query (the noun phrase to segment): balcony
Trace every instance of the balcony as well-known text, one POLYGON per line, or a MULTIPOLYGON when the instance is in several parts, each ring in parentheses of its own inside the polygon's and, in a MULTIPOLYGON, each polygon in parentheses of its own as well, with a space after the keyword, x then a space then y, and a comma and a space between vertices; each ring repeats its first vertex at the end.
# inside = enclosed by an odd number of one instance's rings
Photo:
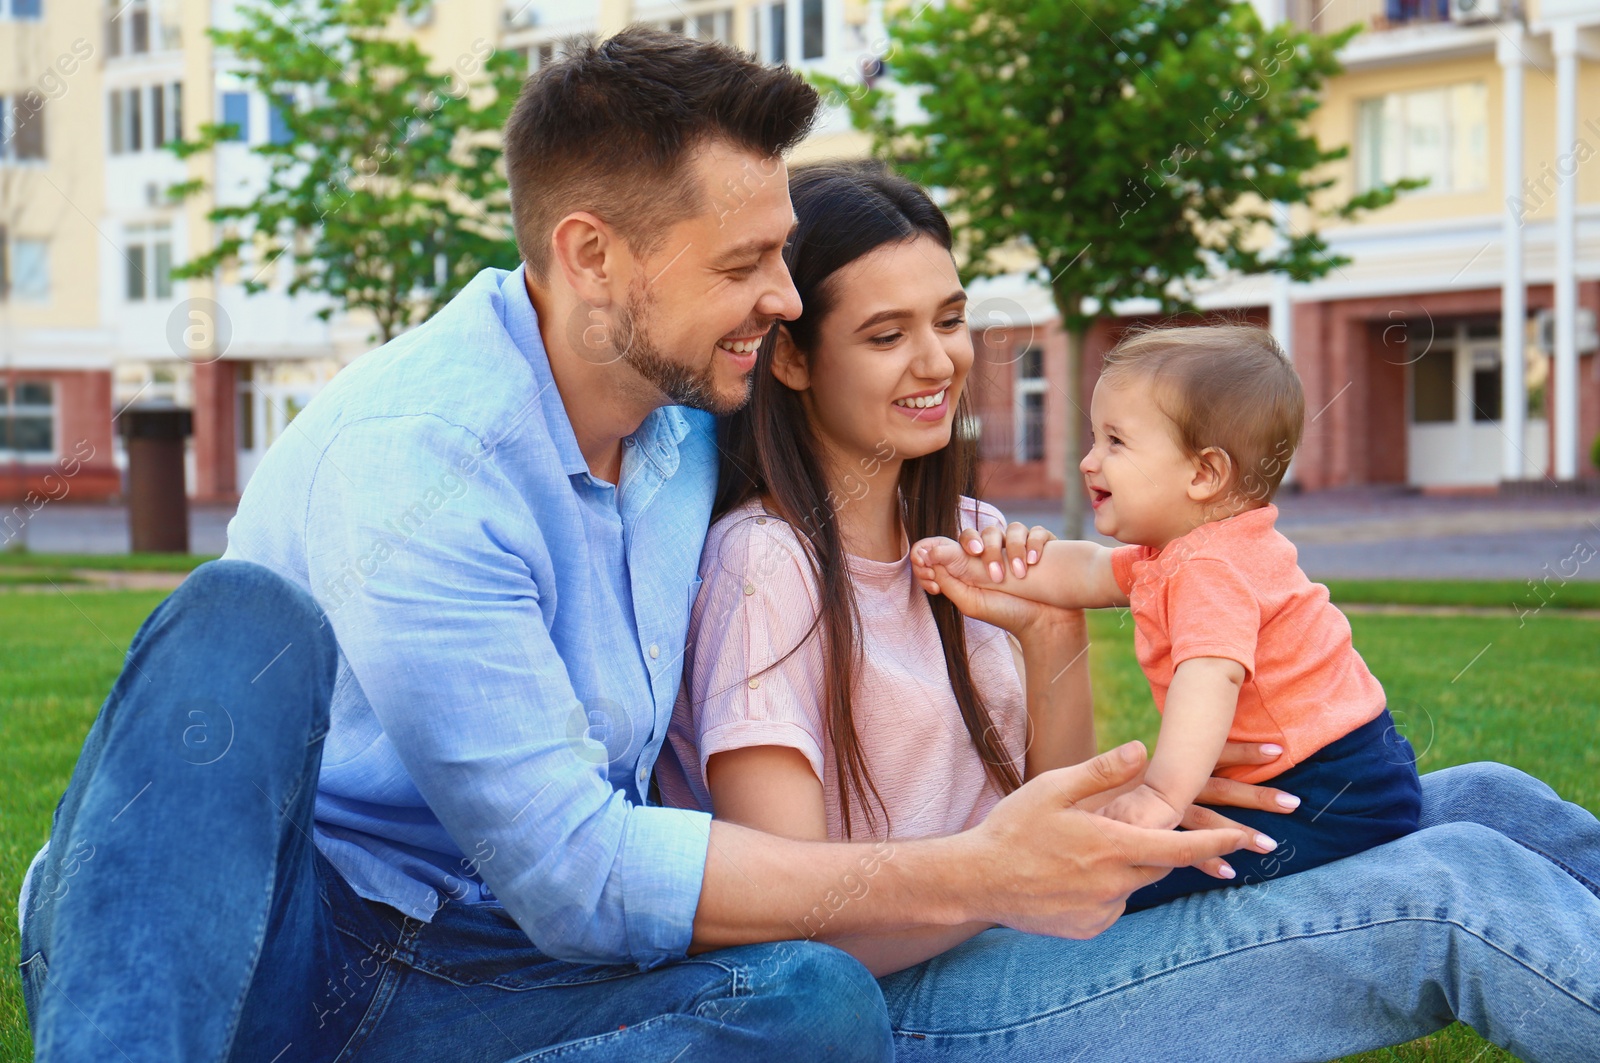
POLYGON ((1333 34, 1352 26, 1360 26, 1365 31, 1385 31, 1450 22, 1449 0, 1288 0, 1288 17, 1300 28, 1322 34, 1333 34))

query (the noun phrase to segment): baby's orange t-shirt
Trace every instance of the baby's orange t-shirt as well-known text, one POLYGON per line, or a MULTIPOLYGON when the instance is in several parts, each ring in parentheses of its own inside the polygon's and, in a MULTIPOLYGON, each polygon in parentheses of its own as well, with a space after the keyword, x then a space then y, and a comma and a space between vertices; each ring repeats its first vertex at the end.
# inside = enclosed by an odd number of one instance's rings
POLYGON ((1177 665, 1196 657, 1217 657, 1238 661, 1246 672, 1229 738, 1234 741, 1281 744, 1286 752, 1273 762, 1222 769, 1219 774, 1252 784, 1271 779, 1378 716, 1385 707, 1384 691, 1353 646, 1348 619, 1330 602, 1327 587, 1311 582, 1298 566, 1296 547, 1274 527, 1278 509, 1270 505, 1205 524, 1159 549, 1129 545, 1112 551, 1115 581, 1131 601, 1137 657, 1149 681, 1157 707, 1162 710, 1177 665))

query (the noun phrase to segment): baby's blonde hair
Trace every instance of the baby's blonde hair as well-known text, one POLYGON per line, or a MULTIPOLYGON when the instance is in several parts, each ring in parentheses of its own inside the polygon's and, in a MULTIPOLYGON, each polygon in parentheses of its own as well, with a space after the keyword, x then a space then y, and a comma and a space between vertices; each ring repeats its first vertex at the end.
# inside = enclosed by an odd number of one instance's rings
POLYGON ((1179 445, 1193 458, 1210 446, 1226 453, 1231 464, 1224 490, 1244 497, 1253 506, 1271 502, 1303 433, 1304 395, 1298 373, 1267 330, 1244 324, 1225 325, 1145 327, 1130 331, 1105 357, 1100 379, 1115 383, 1141 377, 1151 382, 1154 401, 1175 426, 1179 445))

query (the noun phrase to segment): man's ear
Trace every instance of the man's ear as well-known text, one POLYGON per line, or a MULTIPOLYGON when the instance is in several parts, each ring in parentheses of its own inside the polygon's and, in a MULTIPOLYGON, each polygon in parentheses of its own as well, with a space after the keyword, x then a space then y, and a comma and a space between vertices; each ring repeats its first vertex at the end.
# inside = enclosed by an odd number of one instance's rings
POLYGON ((772 375, 782 384, 794 391, 801 392, 809 389, 809 367, 806 359, 794 344, 786 326, 779 325, 774 340, 774 349, 771 365, 772 375))
POLYGON ((1221 501, 1229 484, 1234 464, 1226 451, 1218 447, 1207 447, 1192 459, 1194 472, 1188 488, 1188 495, 1194 501, 1205 504, 1221 501))
POLYGON ((625 245, 605 221, 588 211, 576 211, 559 220, 551 235, 552 258, 566 282, 582 301, 594 307, 608 307, 627 284, 623 259, 629 255, 625 245))

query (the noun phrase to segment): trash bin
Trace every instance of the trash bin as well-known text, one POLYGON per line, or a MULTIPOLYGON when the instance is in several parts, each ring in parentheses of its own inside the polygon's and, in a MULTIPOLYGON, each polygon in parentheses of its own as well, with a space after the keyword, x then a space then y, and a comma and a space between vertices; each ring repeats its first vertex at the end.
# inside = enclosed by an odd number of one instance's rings
POLYGON ((189 552, 189 527, 185 472, 185 440, 191 432, 191 411, 169 406, 148 406, 126 409, 118 418, 128 457, 127 484, 131 549, 135 552, 189 552))

